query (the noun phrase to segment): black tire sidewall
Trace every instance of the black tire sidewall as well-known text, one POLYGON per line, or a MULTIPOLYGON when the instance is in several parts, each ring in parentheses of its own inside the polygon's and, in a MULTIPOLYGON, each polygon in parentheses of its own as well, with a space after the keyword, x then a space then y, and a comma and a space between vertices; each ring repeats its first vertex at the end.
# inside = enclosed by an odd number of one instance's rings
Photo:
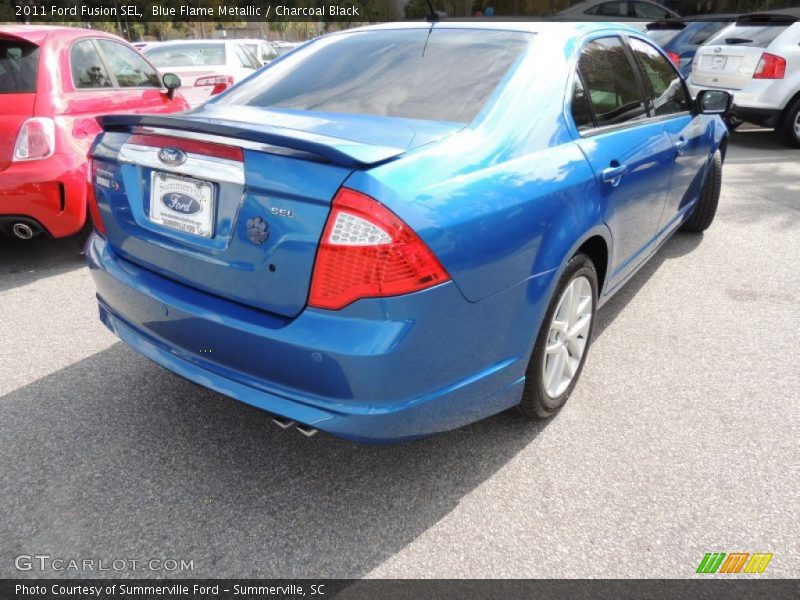
POLYGON ((598 299, 598 283, 597 274, 593 263, 590 258, 582 253, 572 258, 560 277, 553 294, 538 333, 526 374, 528 381, 528 387, 527 391, 533 395, 533 400, 540 416, 546 416, 554 413, 562 407, 572 392, 579 379, 589 352, 595 327, 598 299), (550 325, 563 292, 570 283, 579 276, 584 276, 589 280, 593 296, 592 317, 586 346, 576 373, 565 392, 556 398, 551 398, 544 389, 544 356, 550 325))

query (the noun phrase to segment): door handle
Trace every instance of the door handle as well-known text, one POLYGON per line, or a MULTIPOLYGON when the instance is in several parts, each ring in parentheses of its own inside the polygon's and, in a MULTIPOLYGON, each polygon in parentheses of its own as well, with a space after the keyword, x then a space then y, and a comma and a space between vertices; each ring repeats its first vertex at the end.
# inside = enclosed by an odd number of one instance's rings
POLYGON ((677 143, 676 141, 675 148, 678 156, 684 156, 688 147, 688 141, 682 138, 681 137, 677 143))
POLYGON ((612 166, 605 169, 601 172, 602 181, 609 184, 613 187, 617 187, 621 181, 622 176, 626 174, 628 170, 627 165, 621 165, 617 164, 616 166, 612 166))

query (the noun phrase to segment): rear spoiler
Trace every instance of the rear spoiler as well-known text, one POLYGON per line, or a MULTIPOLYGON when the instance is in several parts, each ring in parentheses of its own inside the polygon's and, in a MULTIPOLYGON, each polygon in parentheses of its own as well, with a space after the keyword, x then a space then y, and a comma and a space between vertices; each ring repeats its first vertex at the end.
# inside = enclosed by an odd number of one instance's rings
POLYGON ((350 168, 359 168, 377 165, 405 153, 405 149, 375 145, 294 129, 224 120, 182 116, 120 115, 106 115, 98 118, 99 125, 107 132, 131 132, 145 130, 156 130, 160 134, 169 135, 169 131, 197 134, 204 137, 223 138, 227 143, 270 153, 296 156, 314 160, 319 160, 350 168))
POLYGON ((687 24, 679 20, 663 20, 659 21, 656 21, 646 24, 646 28, 648 31, 659 30, 681 30, 686 28, 687 24))
POLYGON ((738 23, 755 23, 778 24, 789 24, 800 21, 800 9, 789 9, 783 11, 779 10, 748 14, 740 16, 736 21, 738 23))

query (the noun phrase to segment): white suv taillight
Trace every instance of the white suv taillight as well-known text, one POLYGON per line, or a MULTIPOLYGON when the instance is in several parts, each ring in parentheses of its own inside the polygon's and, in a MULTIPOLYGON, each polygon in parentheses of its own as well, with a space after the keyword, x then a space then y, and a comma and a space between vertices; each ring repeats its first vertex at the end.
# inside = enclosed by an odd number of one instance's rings
POLYGON ((55 152, 55 125, 53 120, 45 117, 33 117, 24 122, 17 137, 12 160, 16 162, 38 160, 48 158, 55 152))

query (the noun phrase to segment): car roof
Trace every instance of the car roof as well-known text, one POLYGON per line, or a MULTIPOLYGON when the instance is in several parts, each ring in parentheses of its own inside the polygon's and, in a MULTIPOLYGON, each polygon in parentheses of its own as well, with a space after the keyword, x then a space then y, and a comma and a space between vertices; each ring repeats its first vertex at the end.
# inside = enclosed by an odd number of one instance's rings
POLYGON ((159 46, 174 45, 204 44, 214 44, 221 45, 238 43, 242 43, 244 40, 234 39, 186 39, 182 40, 168 40, 159 42, 159 46))
POLYGON ((67 39, 81 37, 88 35, 95 37, 105 37, 117 40, 122 40, 119 36, 99 30, 81 28, 75 27, 47 25, 0 25, 0 34, 5 34, 24 39, 37 44, 41 43, 46 38, 52 36, 56 36, 62 39, 67 39))
POLYGON ((560 32, 570 36, 577 36, 610 29, 633 33, 642 34, 635 28, 619 22, 560 20, 556 17, 546 21, 532 21, 524 19, 499 21, 493 18, 476 18, 467 20, 427 22, 396 22, 384 23, 333 32, 326 35, 340 35, 355 31, 374 31, 408 29, 461 29, 507 31, 512 32, 543 33, 560 32))

